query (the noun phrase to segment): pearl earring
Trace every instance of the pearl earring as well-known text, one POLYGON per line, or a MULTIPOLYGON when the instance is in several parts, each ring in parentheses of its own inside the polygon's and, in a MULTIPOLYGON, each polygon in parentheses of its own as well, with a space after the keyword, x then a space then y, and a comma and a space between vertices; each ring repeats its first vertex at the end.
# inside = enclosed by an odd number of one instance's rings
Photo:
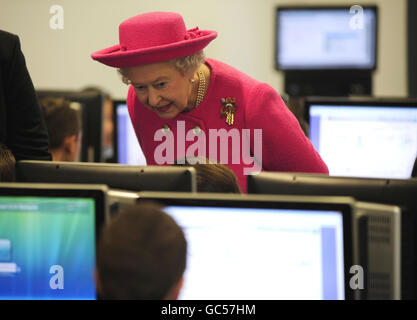
POLYGON ((196 82, 195 81, 195 79, 191 78, 190 81, 192 83, 196 82))

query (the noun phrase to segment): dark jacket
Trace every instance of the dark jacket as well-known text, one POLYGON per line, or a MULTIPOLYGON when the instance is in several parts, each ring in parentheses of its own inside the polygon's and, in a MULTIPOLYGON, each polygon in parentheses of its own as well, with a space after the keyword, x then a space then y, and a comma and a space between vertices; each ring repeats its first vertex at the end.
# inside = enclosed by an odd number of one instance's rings
POLYGON ((12 152, 17 160, 29 159, 36 160, 51 160, 51 156, 48 151, 49 141, 47 130, 33 84, 26 66, 25 59, 20 47, 20 42, 18 36, 0 30, 0 142, 3 142, 12 152))

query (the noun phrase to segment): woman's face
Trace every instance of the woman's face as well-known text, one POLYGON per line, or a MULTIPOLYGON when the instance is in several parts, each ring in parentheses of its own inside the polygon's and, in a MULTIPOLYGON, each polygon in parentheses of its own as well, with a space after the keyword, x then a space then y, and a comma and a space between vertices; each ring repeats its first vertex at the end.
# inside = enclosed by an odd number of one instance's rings
POLYGON ((133 86, 137 97, 148 109, 156 113, 163 119, 172 119, 187 108, 192 106, 190 99, 192 85, 190 81, 190 77, 187 77, 177 70, 172 62, 161 62, 142 66, 132 67, 128 69, 128 78, 133 86))

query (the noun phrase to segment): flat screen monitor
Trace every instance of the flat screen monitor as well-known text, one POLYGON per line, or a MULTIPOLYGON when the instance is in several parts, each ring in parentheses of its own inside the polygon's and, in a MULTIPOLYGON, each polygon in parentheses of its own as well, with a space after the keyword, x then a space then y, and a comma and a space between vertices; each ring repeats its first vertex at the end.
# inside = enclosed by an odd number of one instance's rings
POLYGON ((367 177, 372 178, 393 178, 406 179, 411 177, 413 167, 417 154, 417 100, 401 99, 392 100, 386 99, 362 98, 358 99, 328 98, 311 98, 306 100, 305 106, 310 129, 309 137, 315 148, 319 153, 329 168, 330 175, 335 176, 367 177))
POLYGON ((136 191, 173 191, 196 192, 196 173, 195 169, 191 167, 169 166, 135 166, 105 163, 60 162, 22 160, 16 163, 16 169, 15 174, 17 182, 37 182, 64 183, 105 184, 114 189, 118 189, 136 191))
POLYGON ((293 197, 279 198, 250 196, 244 197, 237 195, 226 196, 202 194, 189 196, 189 194, 147 193, 139 193, 139 201, 146 200, 158 201, 164 205, 164 210, 174 218, 184 231, 188 245, 187 266, 184 276, 185 283, 180 294, 180 299, 236 300, 245 299, 255 300, 262 299, 270 300, 281 299, 345 299, 351 297, 352 290, 348 289, 348 274, 351 263, 351 202, 345 199, 332 202, 327 199, 293 197))
MULTIPOLYGON (((318 174, 285 173, 271 172, 262 172, 257 175, 248 175, 248 194, 257 194, 296 195, 321 196, 350 196, 359 201, 370 202, 397 206, 401 208, 401 297, 405 299, 416 299, 417 295, 417 279, 415 276, 415 271, 417 267, 417 262, 415 251, 417 240, 417 221, 416 217, 417 211, 417 179, 410 179, 406 180, 400 179, 356 178, 350 177, 334 177, 318 174)), ((378 226, 374 230, 387 230, 385 226, 378 226)), ((393 241, 388 236, 387 241, 393 241)), ((387 221, 383 219, 380 221, 387 221)))
POLYGON ((103 144, 103 118, 105 114, 103 111, 103 105, 104 97, 99 91, 70 91, 48 90, 37 90, 37 94, 39 99, 47 97, 56 97, 54 98, 62 97, 70 101, 80 103, 82 106, 82 132, 81 161, 86 162, 103 162, 105 159, 103 144))
POLYGON ((121 164, 134 165, 146 165, 146 159, 140 146, 133 127, 129 114, 127 106, 126 101, 114 101, 115 112, 114 113, 115 120, 114 121, 116 129, 115 131, 116 137, 115 135, 114 141, 116 141, 117 155, 117 162, 121 164))
POLYGON ((107 186, 74 186, 49 184, 22 184, 0 183, 0 299, 27 300, 49 299, 48 300, 96 299, 96 288, 94 276, 94 271, 96 263, 96 242, 99 236, 99 231, 105 221, 106 199, 107 186))
POLYGON ((376 66, 377 31, 377 7, 362 7, 362 12, 357 5, 351 11, 351 7, 300 7, 278 7, 276 11, 276 69, 281 70, 315 70, 336 69, 359 70, 373 70, 376 66))

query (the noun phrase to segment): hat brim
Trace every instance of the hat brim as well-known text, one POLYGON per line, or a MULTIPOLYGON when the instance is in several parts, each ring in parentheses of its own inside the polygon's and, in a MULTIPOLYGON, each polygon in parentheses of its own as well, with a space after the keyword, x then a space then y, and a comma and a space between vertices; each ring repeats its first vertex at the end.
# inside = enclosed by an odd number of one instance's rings
POLYGON ((144 49, 132 50, 125 51, 121 50, 120 45, 115 45, 90 54, 93 59, 111 67, 124 68, 160 62, 178 58, 196 53, 206 47, 211 41, 217 37, 217 32, 206 30, 200 30, 200 36, 192 39, 188 39, 173 43, 144 49))

